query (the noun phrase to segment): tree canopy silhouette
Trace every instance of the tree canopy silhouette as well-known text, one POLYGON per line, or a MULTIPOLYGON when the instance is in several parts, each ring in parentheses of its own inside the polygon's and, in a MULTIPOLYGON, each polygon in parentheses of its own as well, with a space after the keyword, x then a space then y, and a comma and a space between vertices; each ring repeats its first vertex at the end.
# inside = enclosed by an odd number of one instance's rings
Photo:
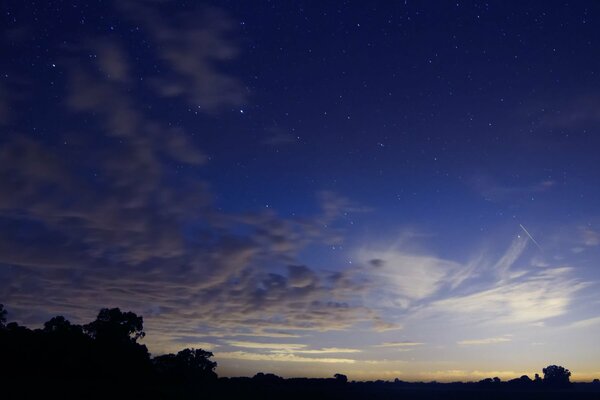
POLYGON ((4 304, 0 304, 0 329, 4 328, 6 322, 6 318, 7 312, 4 308, 4 304))
POLYGON ((43 331, 47 333, 68 334, 68 333, 77 334, 83 333, 82 327, 78 325, 73 325, 66 319, 62 316, 57 316, 52 318, 48 321, 44 323, 43 331))
POLYGON ((187 348, 175 354, 168 354, 155 357, 153 361, 154 366, 158 374, 163 378, 169 381, 191 381, 195 380, 200 381, 218 378, 214 370, 218 366, 216 362, 210 360, 214 353, 200 349, 187 348))
POLYGON ((571 372, 567 369, 561 366, 554 365, 550 365, 542 370, 544 377, 543 379, 544 383, 557 386, 568 385, 570 381, 571 372))
POLYGON ((99 313, 96 320, 88 324, 84 325, 83 329, 92 338, 100 341, 121 342, 137 342, 138 338, 142 338, 146 335, 143 330, 143 317, 139 316, 132 312, 121 312, 119 308, 103 308, 99 313))

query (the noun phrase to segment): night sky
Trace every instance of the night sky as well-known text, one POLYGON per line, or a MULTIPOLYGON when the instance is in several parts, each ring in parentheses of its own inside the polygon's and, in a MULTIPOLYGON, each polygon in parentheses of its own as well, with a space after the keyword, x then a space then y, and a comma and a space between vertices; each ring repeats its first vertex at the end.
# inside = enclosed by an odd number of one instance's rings
POLYGON ((102 307, 118 307, 144 316, 145 343, 153 355, 195 346, 214 352, 220 376, 253 375, 259 371, 288 376, 331 376, 338 371, 354 379, 455 380, 530 375, 549 364, 563 364, 572 371, 574 380, 600 377, 600 2, 596 1, 279 1, 7 1, 0 4, 0 301, 9 310, 9 319, 35 328, 58 313, 75 323, 90 322, 102 307))

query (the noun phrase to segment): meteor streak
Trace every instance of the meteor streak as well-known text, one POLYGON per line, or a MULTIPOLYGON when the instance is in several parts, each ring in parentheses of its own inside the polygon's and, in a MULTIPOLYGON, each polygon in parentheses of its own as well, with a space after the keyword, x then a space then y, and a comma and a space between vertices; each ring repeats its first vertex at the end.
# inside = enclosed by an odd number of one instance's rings
POLYGON ((541 247, 538 243, 527 230, 522 224, 519 224, 519 225, 526 234, 540 250, 540 251, 542 250, 541 247))

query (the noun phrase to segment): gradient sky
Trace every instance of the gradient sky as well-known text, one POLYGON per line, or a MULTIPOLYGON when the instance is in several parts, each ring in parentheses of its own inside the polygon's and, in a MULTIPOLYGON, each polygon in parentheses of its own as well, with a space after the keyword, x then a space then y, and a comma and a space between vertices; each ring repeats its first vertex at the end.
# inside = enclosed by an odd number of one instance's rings
POLYGON ((58 313, 79 324, 92 320, 101 307, 119 307, 143 315, 148 348, 153 355, 197 346, 214 352, 220 376, 253 375, 259 371, 288 376, 331 376, 338 371, 354 379, 474 379, 531 375, 549 364, 565 365, 578 380, 600 377, 600 155, 600 1, 508 1, 286 2, 65 1, 59 2, 7 0, 0 7, 0 300, 9 311, 9 318, 34 328, 58 313))

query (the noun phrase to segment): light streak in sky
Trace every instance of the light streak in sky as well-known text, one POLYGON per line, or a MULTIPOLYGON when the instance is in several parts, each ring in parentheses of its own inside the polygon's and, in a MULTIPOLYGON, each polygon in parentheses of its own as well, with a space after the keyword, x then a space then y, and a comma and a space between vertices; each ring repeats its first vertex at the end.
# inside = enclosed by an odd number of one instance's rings
POLYGON ((526 234, 540 250, 540 251, 542 250, 541 247, 538 243, 527 230, 522 224, 519 224, 519 225, 526 234))

